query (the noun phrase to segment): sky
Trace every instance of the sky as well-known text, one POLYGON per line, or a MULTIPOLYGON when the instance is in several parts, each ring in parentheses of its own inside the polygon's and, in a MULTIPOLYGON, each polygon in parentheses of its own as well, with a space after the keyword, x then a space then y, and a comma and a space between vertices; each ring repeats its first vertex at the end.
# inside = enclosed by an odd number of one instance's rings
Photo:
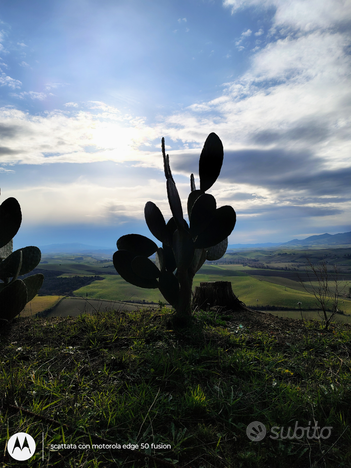
POLYGON ((15 247, 77 242, 114 249, 118 238, 124 234, 137 233, 153 238, 144 221, 144 207, 147 201, 155 202, 168 220, 171 216, 167 198, 160 139, 165 137, 166 149, 185 212, 192 171, 199 188, 198 160, 207 135, 214 131, 224 143, 224 162, 220 176, 209 192, 216 197, 217 206, 231 205, 237 213, 236 226, 229 238, 229 244, 280 242, 326 233, 351 232, 351 144, 351 2, 346 0, 204 0, 70 0, 3 0, 0 11, 0 201, 14 196, 22 207, 23 223, 14 240, 15 247))

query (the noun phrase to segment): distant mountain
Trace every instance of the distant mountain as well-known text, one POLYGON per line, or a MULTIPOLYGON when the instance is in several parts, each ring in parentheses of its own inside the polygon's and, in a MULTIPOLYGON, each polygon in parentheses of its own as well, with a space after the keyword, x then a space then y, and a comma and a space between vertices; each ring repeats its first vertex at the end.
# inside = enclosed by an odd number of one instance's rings
POLYGON ((242 249, 265 248, 275 248, 281 246, 317 246, 324 245, 329 246, 338 245, 351 244, 351 231, 346 233, 341 233, 333 235, 327 233, 320 235, 316 235, 303 239, 294 239, 285 243, 271 243, 249 244, 232 244, 228 246, 228 249, 242 249))
MULTIPOLYGON (((298 239, 294 239, 285 243, 268 243, 246 244, 231 244, 228 246, 228 250, 263 248, 276 248, 280 246, 317 246, 324 245, 329 246, 338 245, 351 244, 351 232, 343 233, 332 235, 327 233, 320 235, 316 235, 300 240, 298 239)), ((96 254, 113 255, 117 248, 112 248, 108 249, 101 246, 95 246, 79 243, 67 243, 65 244, 54 244, 39 246, 42 253, 58 253, 62 254, 66 253, 71 254, 96 254)))
POLYGON ((280 244, 282 245, 295 246, 293 245, 300 246, 323 245, 336 245, 351 244, 351 231, 346 233, 341 233, 333 235, 326 233, 322 235, 317 235, 311 236, 302 240, 294 239, 286 243, 280 244))
POLYGON ((88 254, 95 253, 113 253, 116 249, 110 248, 112 249, 107 249, 101 246, 96 246, 88 245, 80 243, 68 243, 64 244, 54 244, 39 246, 42 253, 61 253, 59 254, 68 253, 80 254, 84 253, 88 254))

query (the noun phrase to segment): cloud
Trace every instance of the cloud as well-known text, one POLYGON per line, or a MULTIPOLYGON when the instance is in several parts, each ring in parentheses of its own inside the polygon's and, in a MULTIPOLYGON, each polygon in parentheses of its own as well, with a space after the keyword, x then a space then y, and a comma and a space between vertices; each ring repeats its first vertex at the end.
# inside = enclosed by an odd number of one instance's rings
MULTIPOLYGON (((0 167, 0 173, 14 173, 15 171, 11 169, 7 169, 0 167)), ((1 188, 0 190, 0 195, 1 193, 1 188)))
POLYGON ((187 18, 179 18, 178 21, 180 23, 182 23, 187 22, 187 18))
POLYGON ((11 92, 11 96, 18 98, 23 99, 28 96, 30 98, 34 100, 39 100, 41 101, 47 98, 48 95, 44 93, 39 92, 29 91, 30 92, 12 93, 11 92))
POLYGON ((18 80, 14 79, 2 72, 1 71, 0 78, 0 86, 7 86, 11 88, 12 89, 17 89, 21 88, 22 84, 22 82, 18 80))
POLYGON ((264 33, 263 29, 259 29, 259 31, 253 34, 256 36, 259 36, 264 34, 264 33))
POLYGON ((18 151, 12 150, 11 148, 0 146, 0 157, 4 155, 15 155, 21 153, 18 151))
POLYGON ((282 26, 292 28, 296 30, 309 31, 316 29, 325 29, 334 26, 339 26, 351 23, 351 3, 347 0, 296 0, 289 2, 285 0, 224 0, 223 6, 230 7, 233 15, 237 10, 247 8, 252 6, 266 9, 275 8, 275 12, 273 20, 276 27, 282 26))
POLYGON ((242 33, 240 37, 235 43, 235 46, 236 44, 238 50, 241 51, 245 49, 246 48, 242 45, 241 45, 244 39, 247 37, 251 36, 252 32, 250 29, 248 29, 242 33))
MULTIPOLYGON (((0 138, 5 139, 7 139, 11 144, 11 140, 14 139, 21 134, 22 130, 21 126, 15 125, 11 123, 0 123, 0 138)), ((7 109, 8 110, 3 110, 5 115, 12 111, 7 109)))
MULTIPOLYGON (((137 161, 142 163, 149 160, 153 164, 154 156, 149 152, 142 152, 137 149, 142 144, 149 143, 160 136, 154 128, 148 127, 143 119, 124 114, 114 107, 96 101, 87 104, 87 108, 78 110, 76 106, 67 106, 73 110, 47 112, 45 115, 32 116, 24 112, 11 108, 6 107, 0 108, 0 134, 2 138, 2 145, 13 150, 11 156, 3 155, 1 159, 2 164, 11 164, 15 163, 26 164, 78 163, 100 161, 137 161)), ((38 99, 42 97, 39 93, 23 93, 23 95, 38 99)))
POLYGON ((45 85, 45 89, 48 91, 59 88, 64 87, 69 85, 67 83, 55 82, 51 82, 53 83, 48 83, 45 85))
POLYGON ((270 129, 263 130, 253 134, 249 137, 254 143, 266 145, 287 143, 291 142, 302 141, 306 144, 310 144, 313 145, 328 140, 331 135, 332 131, 327 121, 323 121, 320 119, 310 120, 303 118, 298 121, 295 121, 293 125, 286 129, 268 130, 270 129))

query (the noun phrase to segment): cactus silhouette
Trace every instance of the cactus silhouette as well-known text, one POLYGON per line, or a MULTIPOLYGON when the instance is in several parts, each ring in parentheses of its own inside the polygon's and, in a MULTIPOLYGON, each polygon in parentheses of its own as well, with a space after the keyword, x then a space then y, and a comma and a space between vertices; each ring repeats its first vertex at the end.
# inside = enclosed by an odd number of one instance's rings
POLYGON ((35 274, 22 280, 17 277, 26 274, 33 270, 39 264, 41 257, 41 253, 39 248, 32 246, 26 247, 12 252, 13 241, 12 240, 18 231, 22 221, 22 215, 20 206, 18 201, 12 197, 5 200, 0 206, 0 279, 3 283, 0 283, 0 321, 10 321, 23 310, 26 304, 34 298, 42 285, 44 278, 43 274, 35 274))
POLYGON ((173 216, 167 223, 158 207, 151 200, 146 203, 144 212, 147 225, 152 235, 162 243, 162 247, 158 247, 156 243, 144 236, 136 234, 125 235, 119 238, 117 242, 118 251, 113 254, 113 265, 122 278, 134 285, 145 288, 158 288, 164 297, 175 309, 177 318, 186 323, 192 314, 191 306, 193 278, 206 260, 217 260, 225 254, 228 244, 228 237, 235 227, 236 215, 234 209, 230 206, 216 207, 216 200, 212 195, 205 193, 215 182, 219 176, 223 161, 223 146, 221 140, 215 133, 211 133, 207 138, 200 156, 199 167, 200 189, 196 189, 194 175, 190 175, 190 183, 191 191, 188 197, 187 206, 189 225, 183 217, 183 211, 179 195, 170 168, 169 157, 165 152, 164 138, 162 138, 162 150, 168 199, 171 210, 173 216), (149 257, 156 253, 156 265, 149 257))

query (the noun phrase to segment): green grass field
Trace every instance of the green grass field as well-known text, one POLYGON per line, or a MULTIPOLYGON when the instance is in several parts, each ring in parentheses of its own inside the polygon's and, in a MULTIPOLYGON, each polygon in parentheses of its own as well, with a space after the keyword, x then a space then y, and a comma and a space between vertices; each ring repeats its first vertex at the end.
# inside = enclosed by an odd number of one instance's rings
POLYGON ((351 414, 350 355, 351 331, 349 326, 337 325, 326 331, 320 322, 293 323, 282 327, 282 320, 267 318, 256 325, 257 313, 236 320, 235 315, 221 317, 214 311, 197 312, 189 328, 178 328, 172 321, 172 311, 165 307, 154 310, 139 309, 129 313, 108 312, 70 317, 22 318, 0 331, 0 393, 2 397, 0 416, 0 467, 96 468, 101 467, 134 468, 184 467, 191 468, 349 468, 351 464, 351 414), (10 456, 7 443, 10 437, 19 432, 25 432, 35 439, 37 449, 26 463, 21 465, 10 456), (254 421, 260 421, 267 433, 263 439, 257 439, 257 432, 249 431, 254 421))
MULTIPOLYGON (((247 275, 246 271, 222 266, 214 266, 206 265, 194 279, 193 287, 199 286, 201 282, 218 281, 227 281, 231 282, 234 294, 243 302, 248 306, 270 306, 297 309, 297 303, 302 302, 303 309, 310 308, 316 308, 315 300, 313 296, 305 291, 300 283, 282 278, 268 277, 255 278, 247 275), (296 285, 296 289, 291 288, 296 285)), ((89 298, 129 301, 164 302, 164 298, 157 289, 144 289, 136 287, 126 282, 119 275, 103 275, 105 279, 101 281, 97 281, 87 286, 81 288, 75 291, 75 295, 89 298)), ((351 315, 351 300, 344 298, 340 302, 340 309, 351 315)))

